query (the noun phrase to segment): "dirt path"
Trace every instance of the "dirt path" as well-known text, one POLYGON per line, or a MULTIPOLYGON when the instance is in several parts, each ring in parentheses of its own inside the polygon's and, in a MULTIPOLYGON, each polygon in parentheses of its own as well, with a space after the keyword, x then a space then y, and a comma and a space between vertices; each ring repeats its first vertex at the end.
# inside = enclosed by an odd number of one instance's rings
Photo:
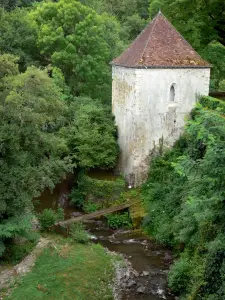
POLYGON ((31 270, 35 263, 36 259, 38 255, 42 250, 44 248, 49 244, 50 240, 46 238, 40 238, 39 242, 37 244, 31 253, 23 259, 20 263, 13 267, 12 268, 3 270, 0 274, 0 291, 5 288, 7 288, 15 281, 16 277, 21 276, 22 276, 31 270))

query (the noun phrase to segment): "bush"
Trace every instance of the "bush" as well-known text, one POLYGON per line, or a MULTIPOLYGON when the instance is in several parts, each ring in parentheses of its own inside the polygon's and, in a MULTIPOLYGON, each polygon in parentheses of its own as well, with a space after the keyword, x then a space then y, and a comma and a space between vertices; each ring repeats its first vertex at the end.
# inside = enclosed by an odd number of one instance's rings
POLYGON ((220 81, 219 84, 219 90, 221 91, 225 91, 225 79, 224 79, 220 81))
POLYGON ((52 209, 45 209, 40 213, 38 217, 40 224, 42 230, 46 230, 52 226, 58 221, 60 221, 64 219, 64 213, 62 208, 58 208, 57 212, 56 212, 52 209))
POLYGON ((91 213, 101 209, 102 207, 103 206, 99 203, 95 203, 91 201, 89 201, 85 203, 83 207, 84 212, 89 213, 91 213))
POLYGON ((71 203, 75 205, 78 208, 82 208, 84 204, 85 200, 85 193, 80 190, 77 188, 73 188, 69 197, 70 197, 71 201, 71 203))
POLYGON ((89 242, 89 234, 85 231, 84 226, 82 223, 75 223, 71 225, 70 230, 70 235, 74 241, 78 243, 85 244, 89 242))
POLYGON ((132 227, 132 223, 128 212, 124 212, 126 213, 118 214, 111 214, 106 216, 107 220, 107 225, 113 229, 117 229, 122 227, 125 228, 130 228, 132 227))
POLYGON ((178 293, 184 293, 187 287, 187 282, 190 280, 191 276, 191 266, 187 258, 181 258, 174 263, 170 270, 168 279, 169 283, 169 287, 175 292, 178 293))
POLYGON ((61 221, 64 220, 64 209, 62 208, 58 208, 57 211, 57 221, 61 221))
POLYGON ((0 257, 1 257, 5 250, 5 246, 3 242, 0 240, 0 257))
POLYGON ((26 256, 31 252, 36 244, 36 242, 30 242, 28 241, 22 244, 13 244, 7 245, 7 246, 2 258, 3 261, 15 264, 19 262, 26 256))
POLYGON ((223 113, 224 115, 225 111, 225 102, 219 99, 208 96, 202 96, 199 101, 199 102, 204 108, 208 108, 209 109, 218 111, 223 113))
MULTIPOLYGON (((89 207, 89 204, 85 205, 85 201, 92 203, 107 202, 106 205, 110 202, 114 201, 119 198, 124 191, 125 187, 125 183, 124 179, 120 178, 114 180, 100 180, 91 178, 86 175, 82 172, 78 175, 78 187, 73 189, 70 195, 71 203, 75 205, 79 208, 89 207)), ((97 206, 96 209, 97 211, 97 206)))

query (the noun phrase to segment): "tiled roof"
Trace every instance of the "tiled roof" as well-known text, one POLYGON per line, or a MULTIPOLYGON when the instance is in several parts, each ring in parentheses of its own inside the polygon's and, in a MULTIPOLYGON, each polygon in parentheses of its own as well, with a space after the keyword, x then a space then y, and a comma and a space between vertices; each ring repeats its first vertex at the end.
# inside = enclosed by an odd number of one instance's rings
POLYGON ((153 67, 210 67, 209 63, 201 58, 200 56, 192 47, 181 35, 165 17, 160 11, 152 22, 146 26, 146 27, 126 50, 117 58, 112 61, 112 64, 121 66, 138 68, 153 67))

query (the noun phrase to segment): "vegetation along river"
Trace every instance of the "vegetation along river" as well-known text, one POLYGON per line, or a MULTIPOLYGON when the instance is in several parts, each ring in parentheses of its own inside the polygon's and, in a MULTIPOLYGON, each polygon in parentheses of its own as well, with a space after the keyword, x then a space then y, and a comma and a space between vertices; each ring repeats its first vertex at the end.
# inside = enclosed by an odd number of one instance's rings
MULTIPOLYGON (((170 294, 169 290, 167 287, 167 275, 170 265, 172 262, 172 255, 171 251, 161 245, 156 244, 141 232, 138 230, 113 230, 109 228, 103 220, 90 220, 85 224, 92 237, 93 242, 99 243, 103 246, 111 251, 123 254, 130 266, 132 270, 128 280, 123 278, 124 284, 122 284, 123 293, 123 300, 157 300, 164 299, 173 300, 174 296, 170 294)), ((73 184, 73 176, 68 176, 68 178, 56 186, 52 193, 48 190, 44 191, 39 200, 36 210, 40 212, 45 208, 51 208, 55 209, 61 205, 64 209, 66 218, 71 217, 72 213, 79 211, 76 208, 69 206, 68 196, 73 184)), ((108 173, 100 172, 93 172, 88 175, 100 179, 114 179, 114 177, 108 173)))

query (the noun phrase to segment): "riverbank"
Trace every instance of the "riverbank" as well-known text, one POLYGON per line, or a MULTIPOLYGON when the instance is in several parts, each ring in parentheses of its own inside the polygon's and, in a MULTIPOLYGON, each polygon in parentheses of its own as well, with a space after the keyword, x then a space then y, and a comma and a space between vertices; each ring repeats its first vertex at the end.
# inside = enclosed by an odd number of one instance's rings
POLYGON ((24 276, 17 279, 14 285, 10 290, 1 293, 2 299, 24 299, 28 300, 39 299, 75 299, 79 300, 94 299, 98 300, 103 299, 115 299, 113 292, 113 286, 115 274, 115 265, 120 264, 121 256, 117 255, 112 255, 100 245, 90 243, 86 245, 75 243, 68 239, 57 236, 51 236, 51 240, 48 245, 38 257, 34 266, 30 272, 24 276))
MULTIPOLYGON (((90 220, 86 220, 85 227, 94 244, 89 243, 85 245, 76 244, 77 237, 72 243, 70 239, 55 234, 54 231, 47 233, 40 233, 52 241, 47 248, 40 256, 31 272, 24 277, 18 280, 11 291, 10 296, 7 295, 8 291, 3 295, 5 299, 20 299, 24 294, 26 299, 79 299, 83 300, 88 299, 140 300, 158 300, 163 299, 172 300, 174 299, 167 287, 167 276, 172 260, 172 254, 170 250, 162 246, 155 243, 140 230, 134 230, 134 228, 138 228, 144 215, 144 211, 140 201, 135 206, 129 209, 129 217, 133 220, 127 228, 119 228, 114 224, 118 225, 119 215, 115 215, 113 220, 105 218, 90 220), (101 274, 105 274, 102 285, 95 279, 99 271, 99 279, 102 280, 101 274), (107 258, 108 265, 104 264, 104 259, 99 256, 98 251, 103 252, 102 256, 107 258), (95 296, 89 296, 88 291, 92 293, 95 296), (56 294, 61 295, 56 298, 56 294), (101 292, 95 292, 101 289, 101 292), (106 294, 102 294, 105 290, 106 294)), ((39 206, 38 212, 42 212, 44 208, 51 208, 56 210, 63 205, 65 220, 76 214, 81 214, 82 212, 69 204, 68 192, 71 190, 70 180, 63 182, 55 188, 51 197, 45 192, 39 200, 39 206), (62 204, 61 199, 65 199, 62 204)), ((136 203, 140 196, 140 190, 124 190, 116 202, 133 201, 136 203)), ((81 232, 83 234, 78 238, 86 238, 87 233, 81 232)), ((62 232, 56 228, 57 233, 62 232)))

